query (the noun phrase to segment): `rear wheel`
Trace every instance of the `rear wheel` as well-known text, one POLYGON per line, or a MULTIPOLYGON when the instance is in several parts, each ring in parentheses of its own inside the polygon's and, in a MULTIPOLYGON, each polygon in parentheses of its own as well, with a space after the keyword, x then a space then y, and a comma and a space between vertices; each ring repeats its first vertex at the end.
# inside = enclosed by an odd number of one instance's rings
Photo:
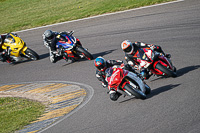
POLYGON ((137 88, 132 87, 130 84, 126 84, 124 87, 124 89, 130 93, 132 94, 130 95, 134 95, 136 98, 143 99, 143 100, 146 99, 146 96, 140 89, 138 85, 137 88))
POLYGON ((25 52, 27 58, 33 60, 38 60, 39 58, 39 56, 36 52, 29 48, 27 48, 27 50, 25 52))
POLYGON ((92 60, 93 58, 93 57, 87 50, 82 47, 77 47, 77 51, 81 53, 80 54, 84 55, 86 59, 87 58, 88 60, 92 60))
POLYGON ((159 63, 155 66, 155 67, 161 71, 166 74, 167 77, 177 77, 177 76, 176 72, 173 71, 167 68, 159 63))

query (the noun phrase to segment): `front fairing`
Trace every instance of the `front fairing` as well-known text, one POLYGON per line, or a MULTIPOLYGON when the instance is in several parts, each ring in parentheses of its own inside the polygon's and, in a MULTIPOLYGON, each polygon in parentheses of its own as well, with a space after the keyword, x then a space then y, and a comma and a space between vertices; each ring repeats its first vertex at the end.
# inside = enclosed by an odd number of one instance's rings
POLYGON ((145 48, 141 48, 138 50, 137 57, 137 62, 139 62, 141 67, 147 68, 153 63, 154 59, 155 56, 154 51, 150 50, 152 49, 145 48))
POLYGON ((119 68, 108 68, 108 70, 107 68, 105 72, 106 74, 106 80, 108 83, 108 89, 110 90, 111 88, 116 90, 117 91, 119 85, 122 81, 124 76, 126 76, 123 74, 125 74, 123 69, 119 68))
POLYGON ((9 47, 11 50, 10 55, 13 56, 19 57, 20 56, 20 52, 24 53, 22 52, 24 52, 23 50, 28 48, 26 47, 24 41, 19 37, 14 36, 11 32, 5 39, 4 44, 2 46, 3 49, 7 49, 9 47))
POLYGON ((144 60, 148 62, 152 62, 154 59, 154 53, 151 49, 143 48, 142 50, 142 48, 138 50, 137 57, 141 59, 142 60, 144 60))
POLYGON ((140 77, 138 77, 138 75, 134 73, 130 72, 128 72, 128 74, 123 78, 125 79, 130 82, 129 83, 132 87, 133 82, 132 84, 132 81, 135 81, 140 88, 142 92, 145 92, 145 87, 144 83, 140 77))
MULTIPOLYGON (((159 63, 160 64, 172 70, 173 70, 172 65, 171 64, 165 56, 161 54, 157 54, 157 57, 155 63, 153 64, 154 68, 157 68, 155 66, 159 63)), ((164 72, 159 71, 161 70, 155 69, 155 73, 155 74, 160 75, 164 74, 162 73, 164 72)))
POLYGON ((57 49, 62 48, 66 50, 72 50, 75 46, 76 48, 76 38, 72 36, 68 35, 60 35, 62 36, 56 44, 56 47, 59 48, 57 49))

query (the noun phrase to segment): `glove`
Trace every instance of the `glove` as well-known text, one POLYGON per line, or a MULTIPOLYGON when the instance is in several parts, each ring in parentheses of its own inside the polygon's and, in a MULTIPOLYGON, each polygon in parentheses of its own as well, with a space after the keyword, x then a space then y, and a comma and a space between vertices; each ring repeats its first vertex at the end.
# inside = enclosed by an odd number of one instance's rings
POLYGON ((123 62, 120 66, 121 69, 122 67, 122 70, 125 66, 125 64, 123 62))
POLYGON ((45 47, 49 48, 49 44, 45 41, 44 42, 45 47))
POLYGON ((148 46, 152 49, 150 50, 154 50, 157 46, 153 44, 152 44, 148 46))
POLYGON ((132 66, 135 64, 131 61, 128 61, 128 63, 131 67, 132 66))
POLYGON ((102 86, 105 87, 103 88, 108 87, 108 83, 106 81, 102 81, 102 86))
POLYGON ((116 60, 117 62, 122 63, 124 62, 120 60, 116 60))
POLYGON ((104 83, 103 84, 102 82, 102 85, 105 89, 108 85, 104 83))
POLYGON ((141 66, 135 65, 134 68, 136 70, 140 70, 141 68, 141 66))

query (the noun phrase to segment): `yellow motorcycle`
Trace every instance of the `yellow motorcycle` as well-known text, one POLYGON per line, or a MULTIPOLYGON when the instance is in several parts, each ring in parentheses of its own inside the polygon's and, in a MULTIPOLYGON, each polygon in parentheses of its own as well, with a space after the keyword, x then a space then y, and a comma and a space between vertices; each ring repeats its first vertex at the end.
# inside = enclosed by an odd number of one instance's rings
POLYGON ((12 33, 8 33, 6 37, 2 46, 2 50, 3 48, 5 53, 4 53, 6 57, 6 61, 9 63, 13 63, 23 61, 29 59, 33 60, 37 60, 39 59, 39 55, 34 51, 26 46, 26 43, 16 34, 12 33))

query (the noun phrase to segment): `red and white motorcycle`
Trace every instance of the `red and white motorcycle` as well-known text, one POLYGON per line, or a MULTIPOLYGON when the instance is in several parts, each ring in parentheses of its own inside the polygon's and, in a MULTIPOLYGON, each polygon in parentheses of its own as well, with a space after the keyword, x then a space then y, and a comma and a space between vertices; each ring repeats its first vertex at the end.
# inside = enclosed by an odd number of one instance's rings
POLYGON ((137 62, 141 63, 139 64, 141 68, 145 68, 149 70, 152 74, 159 76, 170 77, 175 77, 177 76, 176 71, 176 69, 172 64, 170 60, 171 59, 166 58, 163 54, 152 50, 149 48, 141 48, 138 50, 137 57, 137 62))
POLYGON ((137 98, 142 99, 146 99, 146 94, 149 94, 151 90, 149 86, 136 74, 127 70, 125 70, 119 67, 119 68, 116 66, 112 66, 114 67, 107 68, 105 72, 106 76, 106 80, 108 83, 108 89, 110 90, 114 90, 118 92, 119 93, 123 94, 124 96, 128 95, 131 96, 135 96, 137 98))

